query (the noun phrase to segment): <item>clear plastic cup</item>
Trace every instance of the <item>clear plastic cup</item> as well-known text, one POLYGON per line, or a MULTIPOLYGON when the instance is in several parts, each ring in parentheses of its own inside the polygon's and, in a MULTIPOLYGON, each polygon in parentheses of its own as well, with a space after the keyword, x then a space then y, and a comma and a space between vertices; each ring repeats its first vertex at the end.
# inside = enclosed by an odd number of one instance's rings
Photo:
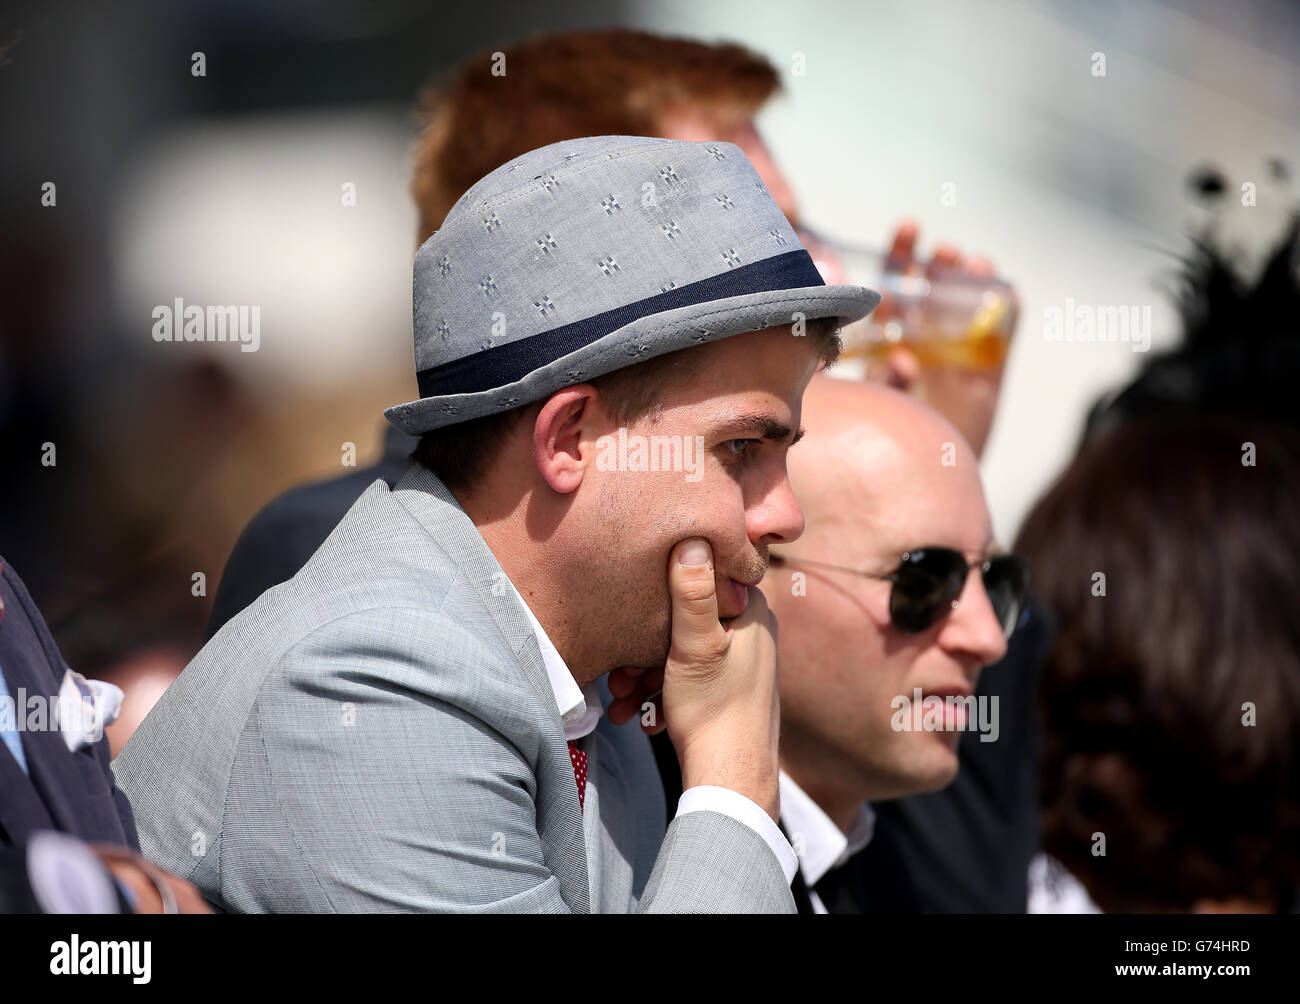
POLYGON ((842 328, 842 361, 851 365, 856 361, 866 369, 883 361, 893 348, 902 345, 910 350, 924 369, 994 370, 1003 366, 1016 320, 1017 302, 1012 286, 1000 278, 972 275, 967 271, 892 260, 887 252, 828 239, 805 229, 799 235, 826 282, 865 285, 882 293, 882 302, 869 317, 842 328))

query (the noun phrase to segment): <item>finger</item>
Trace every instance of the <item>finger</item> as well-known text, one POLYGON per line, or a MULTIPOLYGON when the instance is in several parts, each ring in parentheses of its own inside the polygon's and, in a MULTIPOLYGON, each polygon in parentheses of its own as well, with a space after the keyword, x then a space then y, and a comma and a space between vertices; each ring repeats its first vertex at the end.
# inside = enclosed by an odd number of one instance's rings
POLYGON ((989 259, 982 257, 975 257, 970 259, 967 267, 968 271, 971 275, 983 278, 993 278, 996 273, 993 264, 989 259))
POLYGON ((962 256, 960 252, 955 246, 947 244, 938 245, 926 269, 926 276, 932 278, 937 274, 942 272, 960 269, 962 265, 962 256))
POLYGON ((713 661, 725 650, 725 637, 719 621, 714 573, 709 543, 701 538, 692 538, 677 544, 669 558, 669 583, 672 605, 672 646, 676 658, 682 661, 713 661))
POLYGON ((625 697, 612 700, 606 709, 606 716, 614 725, 620 725, 629 721, 638 713, 641 702, 633 694, 625 697))
POLYGON ((653 697, 663 689, 663 671, 659 670, 659 680, 647 679, 645 675, 638 679, 633 691, 624 695, 633 700, 644 702, 653 697))
POLYGON ((132 912, 139 914, 147 913, 158 914, 163 913, 164 905, 157 888, 140 867, 121 858, 113 858, 104 861, 104 866, 113 878, 132 891, 135 897, 132 912))
POLYGON ((622 698, 628 696, 638 689, 639 681, 621 668, 613 670, 609 673, 607 682, 610 693, 615 698, 622 698))
POLYGON ((615 724, 623 724, 640 713, 646 700, 662 689, 664 672, 662 668, 647 670, 643 667, 621 667, 609 673, 608 682, 613 699, 606 710, 606 716, 615 724))
POLYGON ((209 914, 213 912, 211 908, 198 891, 190 882, 168 873, 163 873, 166 882, 176 899, 179 911, 183 914, 209 914))
MULTIPOLYGON (((654 695, 638 692, 612 701, 606 710, 606 715, 613 724, 620 725, 644 714, 647 705, 659 699, 654 695)), ((662 705, 658 704, 656 712, 657 719, 662 717, 662 705)))
POLYGON ((914 258, 915 248, 919 232, 919 228, 915 222, 910 220, 903 220, 899 225, 892 240, 887 257, 886 270, 899 271, 904 271, 914 258))

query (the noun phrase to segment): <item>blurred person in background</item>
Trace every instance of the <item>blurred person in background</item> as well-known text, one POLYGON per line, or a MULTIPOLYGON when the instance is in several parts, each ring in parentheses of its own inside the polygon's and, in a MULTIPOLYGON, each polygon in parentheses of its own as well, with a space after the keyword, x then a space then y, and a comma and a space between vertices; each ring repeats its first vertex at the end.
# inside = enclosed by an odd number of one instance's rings
MULTIPOLYGON (((425 125, 416 145, 411 188, 419 214, 418 243, 424 243, 475 179, 535 146, 582 135, 638 135, 735 143, 751 161, 773 199, 823 263, 815 238, 803 231, 795 194, 753 121, 780 89, 779 73, 767 59, 740 46, 611 29, 540 36, 503 49, 507 74, 495 75, 491 52, 479 53, 426 91, 420 112, 425 125)), ((873 909, 893 911, 1003 911, 1024 909, 1025 874, 1037 838, 1033 729, 1008 726, 996 744, 961 736, 964 771, 949 791, 881 804, 868 859, 872 873, 893 892, 873 899, 873 909)), ((208 637, 269 588, 294 576, 360 494, 378 478, 394 486, 406 470, 415 441, 395 428, 387 429, 382 461, 372 467, 290 491, 268 504, 247 526, 229 558, 215 599, 208 637)), ((896 346, 878 376, 908 393, 926 396, 980 453, 990 431, 1005 356, 991 369, 946 372, 922 369, 907 346, 896 346)), ((1006 716, 1028 723, 1035 656, 1046 631, 1031 607, 1006 659, 983 674, 976 696, 999 696, 1006 716)), ((928 263, 916 262, 917 227, 905 222, 890 242, 891 267, 901 271, 959 271, 967 266, 957 249, 941 245, 928 263)), ((677 760, 665 735, 654 740, 672 818, 677 791, 677 760)), ((990 263, 976 259, 969 266, 976 275, 992 274, 990 263)), ((832 263, 827 282, 843 281, 832 263)))
POLYGON ((1042 834, 1047 859, 1035 861, 1034 909, 1112 912, 1214 911, 1241 912, 1290 910, 1300 883, 1300 622, 1296 617, 1300 572, 1300 430, 1247 418, 1187 416, 1132 419, 1111 427, 1091 442, 1028 518, 1017 543, 1034 562, 1036 592, 1061 624, 1042 675, 1042 834), (1087 891, 1082 898, 1069 875, 1087 891))
POLYGON ((1031 909, 1044 912, 1295 911, 1300 879, 1300 628, 1296 615, 1300 576, 1300 403, 1294 390, 1300 379, 1300 220, 1294 218, 1253 282, 1216 248, 1214 224, 1197 239, 1176 286, 1186 335, 1180 346, 1150 360, 1135 380, 1094 407, 1080 455, 1028 516, 1017 543, 1035 562, 1035 590, 1059 621, 1061 633, 1048 654, 1042 682, 1042 856, 1034 861, 1031 909))

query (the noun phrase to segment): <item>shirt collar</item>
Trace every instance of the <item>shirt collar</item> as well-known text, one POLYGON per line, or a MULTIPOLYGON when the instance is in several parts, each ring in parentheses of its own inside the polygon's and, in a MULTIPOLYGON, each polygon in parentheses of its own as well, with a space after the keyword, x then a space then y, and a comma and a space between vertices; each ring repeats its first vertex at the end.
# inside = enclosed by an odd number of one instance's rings
POLYGON ((595 730, 603 711, 599 690, 594 680, 580 689, 563 659, 527 603, 516 588, 515 592, 529 620, 538 643, 542 659, 565 732, 566 741, 581 739, 595 730))
POLYGON ((848 833, 844 834, 808 794, 782 769, 779 774, 781 817, 799 859, 800 870, 807 885, 812 888, 832 869, 840 866, 869 843, 874 831, 874 812, 866 802, 860 806, 848 833))

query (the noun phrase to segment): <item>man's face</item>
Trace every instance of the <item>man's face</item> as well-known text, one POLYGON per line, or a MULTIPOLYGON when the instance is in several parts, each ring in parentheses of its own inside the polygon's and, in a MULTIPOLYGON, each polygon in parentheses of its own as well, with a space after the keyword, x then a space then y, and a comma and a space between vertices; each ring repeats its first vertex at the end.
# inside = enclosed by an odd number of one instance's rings
POLYGON ((599 626, 596 643, 585 645, 599 673, 621 666, 662 667, 668 657, 671 624, 666 565, 671 549, 684 538, 704 537, 712 548, 720 618, 735 617, 746 608, 749 591, 764 575, 769 545, 795 540, 803 530, 803 516, 787 479, 786 454, 799 432, 802 394, 819 360, 809 340, 784 327, 742 334, 678 353, 670 369, 659 373, 664 386, 659 409, 621 431, 596 400, 583 430, 584 479, 565 521, 572 547, 581 547, 586 553, 569 564, 582 568, 582 608, 589 625, 573 625, 590 639, 592 622, 599 626))
MULTIPOLYGON (((798 564, 798 557, 882 574, 895 571, 904 552, 925 546, 947 546, 961 551, 973 565, 989 546, 990 522, 974 457, 960 443, 956 467, 941 464, 941 430, 932 443, 909 448, 886 436, 867 436, 846 446, 837 461, 832 450, 792 458, 792 481, 802 493, 815 484, 824 504, 809 508, 809 531, 796 549, 785 551, 791 562, 773 570, 763 588, 780 622, 782 753, 802 760, 806 772, 833 764, 841 788, 868 793, 867 799, 881 799, 940 788, 951 781, 957 770, 958 724, 949 716, 940 731, 899 731, 894 728, 898 695, 912 701, 917 687, 924 697, 970 694, 982 667, 1003 657, 1006 644, 976 569, 967 578, 956 609, 921 634, 904 634, 892 625, 889 612, 891 582, 798 564)), ((810 421, 810 438, 819 431, 810 421)))

